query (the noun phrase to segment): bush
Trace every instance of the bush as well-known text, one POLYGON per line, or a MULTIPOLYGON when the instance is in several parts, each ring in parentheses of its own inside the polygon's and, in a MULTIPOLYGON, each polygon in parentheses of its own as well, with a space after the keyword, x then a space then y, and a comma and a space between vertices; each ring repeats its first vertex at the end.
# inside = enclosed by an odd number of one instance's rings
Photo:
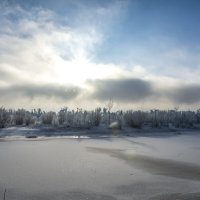
POLYGON ((142 128, 142 127, 144 123, 146 118, 146 114, 144 112, 140 111, 133 111, 129 110, 131 111, 127 111, 124 116, 125 121, 127 124, 129 126, 133 128, 142 128))

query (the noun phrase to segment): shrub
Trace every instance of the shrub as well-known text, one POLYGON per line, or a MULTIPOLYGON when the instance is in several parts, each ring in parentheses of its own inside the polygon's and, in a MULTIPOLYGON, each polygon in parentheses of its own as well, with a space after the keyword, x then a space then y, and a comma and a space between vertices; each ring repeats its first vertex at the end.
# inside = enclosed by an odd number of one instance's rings
POLYGON ((140 111, 135 111, 129 110, 131 111, 127 111, 124 116, 125 121, 127 124, 129 126, 133 128, 142 128, 143 125, 145 121, 146 115, 144 112, 140 111))

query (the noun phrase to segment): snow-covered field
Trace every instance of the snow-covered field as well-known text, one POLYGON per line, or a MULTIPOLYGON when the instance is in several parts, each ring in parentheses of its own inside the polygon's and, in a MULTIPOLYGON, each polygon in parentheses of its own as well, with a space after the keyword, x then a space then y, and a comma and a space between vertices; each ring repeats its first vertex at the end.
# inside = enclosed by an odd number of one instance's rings
POLYGON ((27 138, 19 135, 0 138, 0 199, 3 199, 4 190, 6 189, 6 200, 45 200, 49 199, 58 200, 152 200, 173 200, 177 199, 182 200, 191 199, 196 200, 200 199, 200 134, 196 133, 185 133, 185 134, 166 137, 154 136, 150 137, 137 137, 119 136, 115 135, 104 137, 76 136, 67 136, 27 138))

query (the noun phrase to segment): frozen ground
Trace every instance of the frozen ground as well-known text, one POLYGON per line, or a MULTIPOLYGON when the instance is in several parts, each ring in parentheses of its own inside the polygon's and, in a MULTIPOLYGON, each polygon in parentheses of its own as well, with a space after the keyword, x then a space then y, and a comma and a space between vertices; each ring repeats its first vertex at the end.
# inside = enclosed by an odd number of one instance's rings
POLYGON ((115 136, 103 137, 75 136, 41 137, 29 139, 19 135, 15 136, 4 137, 0 139, 0 199, 3 199, 3 192, 6 187, 6 200, 45 200, 49 199, 58 200, 158 200, 184 200, 189 199, 196 200, 200 200, 200 134, 196 133, 184 133, 186 134, 167 137, 154 136, 150 137, 139 137, 115 136))

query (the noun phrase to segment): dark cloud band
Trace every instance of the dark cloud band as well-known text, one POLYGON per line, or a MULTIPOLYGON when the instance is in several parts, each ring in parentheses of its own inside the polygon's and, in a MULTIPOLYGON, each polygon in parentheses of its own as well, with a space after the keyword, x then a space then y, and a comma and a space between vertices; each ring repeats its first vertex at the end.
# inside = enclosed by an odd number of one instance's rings
MULTIPOLYGON (((200 85, 181 85, 174 87, 169 86, 157 87, 158 83, 153 82, 140 79, 127 79, 107 79, 87 81, 87 84, 90 86, 91 90, 82 89, 78 87, 72 86, 66 85, 68 86, 53 84, 25 84, 5 86, 0 86, 0 103, 3 104, 6 102, 13 102, 14 104, 16 98, 22 100, 27 99, 34 100, 42 98, 47 100, 52 99, 54 103, 63 102, 73 102, 74 99, 85 102, 95 99, 101 104, 101 102, 109 100, 111 98, 115 101, 123 104, 130 103, 138 105, 138 104, 143 105, 147 104, 159 108, 159 106, 162 102, 166 102, 166 107, 174 105, 197 105, 200 101, 200 85)), ((42 105, 46 102, 41 102, 42 105)))
POLYGON ((168 97, 173 101, 177 103, 184 104, 194 104, 200 102, 200 85, 187 85, 185 86, 181 86, 174 88, 172 88, 165 93, 166 97, 168 97))
POLYGON ((120 80, 112 79, 109 79, 105 80, 99 80, 87 82, 93 87, 94 91, 92 97, 97 99, 100 100, 107 100, 110 98, 123 102, 137 102, 142 100, 153 94, 153 89, 151 83, 148 82, 143 80, 137 79, 118 79, 120 80))
POLYGON ((40 97, 49 98, 59 99, 61 100, 68 101, 78 96, 80 92, 80 88, 72 86, 61 86, 54 84, 37 85, 31 84, 26 84, 22 85, 17 85, 4 87, 0 87, 1 98, 6 98, 4 97, 11 98, 17 98, 15 97, 22 98, 28 98, 32 99, 40 97))
POLYGON ((152 105, 154 103, 160 103, 163 99, 168 100, 169 104, 171 103, 180 104, 190 105, 200 102, 200 85, 191 85, 193 84, 181 86, 181 85, 175 87, 165 86, 161 88, 156 87, 159 83, 144 80, 140 79, 105 79, 107 80, 102 80, 88 81, 88 83, 93 89, 92 97, 98 100, 107 100, 111 98, 117 101, 127 103, 125 102, 133 103, 144 102, 148 102, 152 105))

